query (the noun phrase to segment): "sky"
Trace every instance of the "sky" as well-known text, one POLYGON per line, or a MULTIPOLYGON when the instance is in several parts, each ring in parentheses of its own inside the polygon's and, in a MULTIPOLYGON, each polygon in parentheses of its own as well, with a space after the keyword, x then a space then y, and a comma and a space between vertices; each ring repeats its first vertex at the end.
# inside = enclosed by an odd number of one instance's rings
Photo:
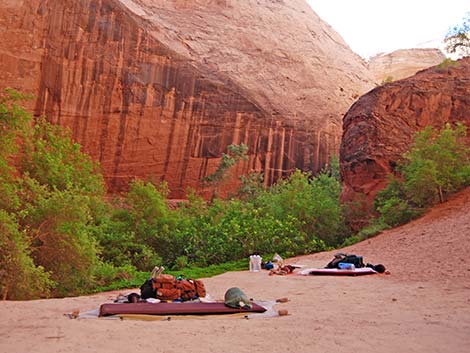
POLYGON ((363 57, 367 58, 381 52, 390 52, 394 50, 419 47, 436 47, 443 39, 450 28, 461 23, 465 13, 470 12, 470 0, 375 0, 306 0, 317 14, 337 31, 354 51, 363 57))

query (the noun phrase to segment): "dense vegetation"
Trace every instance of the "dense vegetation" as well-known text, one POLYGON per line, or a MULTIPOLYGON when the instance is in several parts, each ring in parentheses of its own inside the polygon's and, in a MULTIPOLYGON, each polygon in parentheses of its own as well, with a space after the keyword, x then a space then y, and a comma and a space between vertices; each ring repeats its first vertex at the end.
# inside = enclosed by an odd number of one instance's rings
POLYGON ((379 216, 371 222, 370 226, 363 229, 351 239, 346 243, 362 240, 379 232, 384 229, 400 225, 410 221, 420 215, 431 206, 439 202, 444 202, 450 194, 470 185, 470 148, 466 147, 464 141, 467 137, 467 128, 459 123, 454 128, 448 123, 441 131, 428 127, 416 134, 410 150, 404 154, 394 175, 390 175, 387 187, 376 195, 374 206, 379 216))
MULTIPOLYGON (((156 185, 149 181, 135 180, 130 185, 129 192, 112 201, 105 201, 105 186, 98 165, 82 152, 66 130, 50 124, 44 119, 33 119, 20 105, 23 96, 14 91, 9 91, 0 98, 0 232, 0 293, 3 298, 22 299, 50 296, 74 295, 105 289, 133 286, 141 284, 153 266, 160 265, 189 277, 208 275, 247 267, 247 256, 255 251, 269 256, 276 252, 284 256, 305 254, 339 246, 350 234, 345 218, 346 211, 340 203, 339 161, 333 158, 328 169, 316 176, 298 171, 266 190, 262 186, 262 175, 254 174, 243 177, 238 194, 228 199, 219 199, 215 190, 212 201, 205 201, 194 191, 188 190, 188 201, 171 210, 166 200, 169 190, 165 183, 156 185)), ((373 225, 377 229, 402 223, 414 217, 431 204, 445 199, 448 194, 470 183, 470 153, 460 141, 466 133, 462 126, 453 129, 448 125, 441 133, 429 128, 417 135, 414 146, 405 156, 399 170, 400 176, 392 178, 387 188, 377 196, 376 207, 380 216, 373 225)), ((206 180, 216 190, 230 167, 245 157, 247 146, 229 146, 218 170, 206 180)))
MULTIPOLYGON (((266 254, 280 253, 285 256, 314 252, 338 245, 347 235, 339 199, 341 189, 338 177, 338 161, 333 162, 333 171, 326 171, 315 177, 298 171, 268 190, 262 189, 261 175, 251 175, 243 179, 243 184, 236 198, 220 199, 215 192, 212 202, 206 202, 193 191, 188 191, 188 201, 175 210, 169 208, 166 199, 169 191, 166 184, 155 185, 148 181, 136 180, 131 183, 129 192, 111 202, 105 202, 105 186, 98 167, 72 140, 68 131, 50 124, 44 119, 34 119, 19 105, 24 96, 9 90, 0 100, 0 213, 0 290, 3 298, 17 299, 41 297, 50 295, 59 296, 85 293, 101 288, 111 288, 117 283, 137 285, 153 266, 162 264, 171 270, 188 272, 187 267, 204 267, 206 274, 228 269, 222 263, 228 263, 233 270, 245 265, 247 256, 256 251, 266 254)), ((230 146, 218 170, 205 181, 216 190, 228 169, 245 156, 247 146, 230 146)), ((191 275, 198 275, 194 268, 191 275)))

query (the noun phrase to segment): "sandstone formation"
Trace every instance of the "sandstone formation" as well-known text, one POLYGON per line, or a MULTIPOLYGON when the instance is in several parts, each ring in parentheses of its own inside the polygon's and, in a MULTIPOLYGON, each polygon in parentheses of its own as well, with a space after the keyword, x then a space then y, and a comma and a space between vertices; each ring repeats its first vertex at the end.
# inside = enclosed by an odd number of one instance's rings
POLYGON ((187 186, 200 187, 202 178, 215 170, 227 145, 244 143, 249 146, 249 160, 236 167, 235 174, 257 171, 265 173, 265 182, 270 183, 297 168, 316 172, 324 166, 331 154, 338 152, 342 128, 342 116, 357 97, 373 86, 364 61, 354 54, 335 31, 317 16, 303 0, 0 0, 0 88, 10 86, 36 95, 33 107, 36 116, 45 115, 53 122, 70 128, 75 138, 101 165, 111 192, 125 190, 130 180, 137 177, 168 181, 172 197, 183 197, 187 186))
POLYGON ((416 48, 414 49, 405 49, 397 50, 393 52, 385 54, 380 54, 370 58, 368 62, 368 67, 376 81, 376 82, 393 81, 412 76, 420 70, 440 64, 445 59, 445 55, 439 49, 433 48, 416 48))
POLYGON ((470 57, 448 66, 437 66, 420 72, 412 77, 378 87, 361 97, 346 114, 343 121, 344 129, 340 152, 341 173, 344 181, 343 200, 348 201, 364 201, 370 206, 376 193, 386 185, 386 176, 392 172, 402 154, 409 149, 414 134, 427 126, 442 128, 444 124, 461 122, 470 127, 470 57))

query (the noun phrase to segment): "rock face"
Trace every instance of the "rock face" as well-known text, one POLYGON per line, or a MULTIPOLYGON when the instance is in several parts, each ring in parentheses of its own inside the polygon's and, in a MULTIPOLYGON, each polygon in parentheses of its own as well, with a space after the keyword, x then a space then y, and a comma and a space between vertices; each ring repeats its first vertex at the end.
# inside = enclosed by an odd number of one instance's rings
MULTIPOLYGON (((236 167, 235 175, 252 171, 264 172, 267 185, 297 168, 316 172, 324 166, 331 154, 338 152, 342 128, 341 117, 357 97, 373 85, 364 62, 348 48, 342 39, 301 0, 61 0, 0 0, 0 89, 8 86, 33 93, 36 97, 33 107, 35 115, 45 115, 53 122, 70 128, 75 138, 101 165, 110 191, 125 190, 130 180, 137 177, 168 181, 172 197, 182 197, 188 186, 200 188, 202 178, 215 170, 227 145, 245 143, 249 148, 249 160, 236 167)), ((225 186, 233 188, 236 177, 225 186)))
POLYGON ((385 187, 387 175, 392 172, 402 154, 409 149, 414 134, 427 126, 442 128, 446 122, 452 123, 461 122, 470 127, 470 58, 466 58, 446 67, 434 67, 420 72, 412 77, 378 87, 363 96, 350 108, 343 120, 344 128, 340 152, 341 173, 344 181, 343 201, 365 201, 369 207, 376 193, 385 187))
POLYGON ((438 49, 432 48, 418 48, 414 49, 405 49, 399 50, 386 54, 380 54, 369 59, 368 67, 377 82, 394 81, 411 76, 423 69, 440 64, 445 59, 445 55, 438 49))

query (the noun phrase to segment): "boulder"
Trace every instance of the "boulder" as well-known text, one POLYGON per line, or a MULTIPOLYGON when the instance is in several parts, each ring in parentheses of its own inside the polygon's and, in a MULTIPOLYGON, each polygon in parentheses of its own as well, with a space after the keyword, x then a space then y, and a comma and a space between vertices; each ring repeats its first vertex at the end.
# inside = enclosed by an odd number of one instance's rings
POLYGON ((409 149, 415 133, 429 126, 441 128, 447 123, 454 124, 460 122, 470 127, 470 57, 445 65, 440 65, 421 71, 412 77, 378 87, 361 97, 349 110, 343 120, 343 135, 340 152, 341 173, 344 185, 342 199, 346 202, 359 202, 370 208, 376 193, 386 186, 387 176, 393 172, 403 153, 409 149))

